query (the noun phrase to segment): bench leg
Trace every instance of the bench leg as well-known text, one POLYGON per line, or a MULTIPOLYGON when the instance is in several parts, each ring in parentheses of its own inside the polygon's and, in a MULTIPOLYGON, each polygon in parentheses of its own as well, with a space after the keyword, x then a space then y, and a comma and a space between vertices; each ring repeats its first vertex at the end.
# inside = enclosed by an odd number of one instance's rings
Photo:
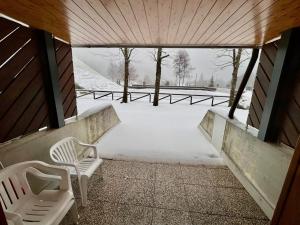
POLYGON ((87 206, 87 197, 88 181, 88 177, 86 176, 81 176, 80 179, 80 187, 82 202, 82 206, 85 207, 87 206))

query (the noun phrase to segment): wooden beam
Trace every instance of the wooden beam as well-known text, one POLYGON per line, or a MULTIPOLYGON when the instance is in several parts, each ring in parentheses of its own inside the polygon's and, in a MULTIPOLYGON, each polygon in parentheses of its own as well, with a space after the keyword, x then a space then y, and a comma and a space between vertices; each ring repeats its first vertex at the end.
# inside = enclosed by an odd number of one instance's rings
POLYGON ((300 139, 298 139, 298 143, 296 148, 291 162, 289 168, 282 190, 272 219, 270 225, 293 225, 300 224, 300 193, 299 195, 300 187, 300 139))
POLYGON ((0 224, 3 225, 7 225, 6 217, 5 216, 1 203, 0 204, 0 224))
POLYGON ((38 37, 40 41, 40 50, 44 71, 43 70, 44 79, 44 83, 49 107, 49 111, 50 127, 53 128, 59 128, 64 126, 64 114, 59 85, 59 81, 58 76, 59 78, 58 68, 56 60, 54 41, 53 35, 45 31, 37 30, 38 37))
POLYGON ((290 30, 283 33, 279 45, 273 69, 272 76, 267 94, 267 97, 259 129, 258 138, 264 141, 268 141, 275 142, 278 136, 278 131, 280 128, 282 120, 282 112, 286 109, 288 101, 290 97, 291 90, 293 87, 294 81, 297 74, 300 70, 300 62, 299 64, 300 56, 300 28, 295 28, 290 30))

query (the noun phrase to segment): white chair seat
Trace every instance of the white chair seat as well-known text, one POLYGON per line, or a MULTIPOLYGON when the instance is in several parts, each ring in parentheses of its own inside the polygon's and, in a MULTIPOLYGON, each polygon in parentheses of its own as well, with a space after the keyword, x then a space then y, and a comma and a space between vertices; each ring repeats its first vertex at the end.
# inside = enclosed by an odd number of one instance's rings
MULTIPOLYGON (((77 166, 79 170, 81 175, 84 175, 89 177, 90 178, 98 167, 102 164, 103 160, 99 158, 95 159, 96 158, 85 158, 76 163, 77 166)), ((71 175, 73 176, 77 176, 77 173, 75 167, 68 167, 69 170, 71 175)))
POLYGON ((73 193, 69 192, 62 192, 58 190, 44 190, 38 195, 34 196, 35 198, 29 200, 23 205, 18 209, 17 208, 16 213, 20 214, 22 218, 25 225, 41 224, 46 225, 56 224, 58 220, 59 222, 64 216, 60 209, 65 208, 70 208, 72 201, 73 197, 73 193))
MULTIPOLYGON (((99 166, 102 164, 103 160, 99 158, 97 146, 95 145, 86 144, 81 142, 77 139, 73 137, 68 137, 61 140, 55 144, 50 148, 50 156, 53 161, 59 165, 63 166, 68 168, 71 175, 75 175, 78 176, 79 185, 82 202, 82 206, 87 206, 87 186, 88 180, 99 166), (93 152, 93 157, 88 157, 82 158, 78 156, 78 152, 76 148, 78 146, 85 147, 85 152, 91 148, 92 148, 93 152)), ((86 155, 90 155, 90 151, 89 154, 83 154, 86 155)))

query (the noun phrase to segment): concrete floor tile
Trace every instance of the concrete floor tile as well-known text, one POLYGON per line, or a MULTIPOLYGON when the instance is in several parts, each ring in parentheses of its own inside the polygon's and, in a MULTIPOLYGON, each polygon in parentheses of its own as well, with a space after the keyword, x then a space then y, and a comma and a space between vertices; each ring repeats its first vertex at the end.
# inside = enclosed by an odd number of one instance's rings
POLYGON ((129 178, 140 179, 154 180, 155 178, 155 174, 156 166, 155 164, 139 162, 132 162, 131 167, 131 172, 129 176, 129 178))
POLYGON ((179 164, 157 164, 156 167, 156 180, 162 180, 160 181, 166 180, 164 181, 171 180, 180 181, 180 180, 182 177, 181 169, 179 164))
POLYGON ((153 218, 152 225, 192 225, 191 220, 191 219, 188 212, 175 210, 159 209, 154 208, 153 211, 153 218))
POLYGON ((208 169, 204 167, 188 166, 181 166, 182 176, 183 183, 190 184, 207 185, 211 185, 211 178, 208 169))
POLYGON ((192 224, 195 225, 268 225, 269 221, 267 220, 249 219, 234 217, 223 216, 215 215, 204 214, 196 213, 191 213, 190 215, 192 220, 192 224))
POLYGON ((79 224, 90 225, 108 225, 110 224, 113 217, 114 211, 115 211, 117 206, 114 204, 106 202, 102 202, 98 201, 90 200, 88 206, 84 208, 80 208, 79 213, 79 224))
POLYGON ((188 211, 188 207, 187 200, 185 194, 184 188, 184 184, 177 183, 173 182, 160 181, 156 181, 155 186, 155 192, 154 199, 155 207, 162 208, 171 209, 184 210, 188 211))
MULTIPOLYGON (((130 177, 132 172, 132 162, 128 161, 124 161, 108 160, 104 160, 104 162, 102 166, 102 173, 104 178, 111 178, 113 177, 122 178, 122 179, 130 177)), ((99 169, 95 172, 97 173, 101 173, 101 170, 98 168, 99 169)))
POLYGON ((190 211, 195 212, 205 213, 212 214, 217 214, 226 215, 227 212, 225 203, 219 195, 217 188, 213 187, 196 185, 185 185, 185 189, 187 197, 189 209, 190 211))
POLYGON ((231 171, 227 169, 209 169, 210 179, 211 177, 211 183, 213 186, 224 187, 228 187, 243 188, 243 186, 241 184, 231 171))
POLYGON ((153 206, 154 204, 154 181, 149 180, 133 179, 129 179, 127 180, 126 181, 126 189, 122 196, 120 196, 120 202, 123 203, 128 204, 132 204, 146 206, 153 206))
POLYGON ((238 216, 250 218, 257 218, 266 219, 266 216, 253 199, 245 189, 223 188, 218 188, 219 195, 221 196, 225 203, 227 208, 228 214, 236 216, 238 216))
POLYGON ((123 195, 127 188, 128 182, 124 179, 118 178, 112 177, 114 178, 104 178, 103 180, 95 178, 94 177, 96 176, 92 176, 90 184, 89 182, 88 193, 88 199, 92 199, 100 201, 117 202, 119 202, 122 195, 123 195))
POLYGON ((124 204, 120 204, 117 209, 111 221, 111 225, 151 225, 152 215, 152 208, 141 206, 128 205, 124 204))

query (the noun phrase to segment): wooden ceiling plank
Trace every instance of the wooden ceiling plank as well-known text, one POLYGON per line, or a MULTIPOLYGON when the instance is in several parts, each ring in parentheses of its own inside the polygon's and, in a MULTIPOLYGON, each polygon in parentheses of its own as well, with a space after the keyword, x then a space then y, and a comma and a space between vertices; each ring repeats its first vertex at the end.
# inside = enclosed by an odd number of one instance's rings
MULTIPOLYGON (((49 32, 53 33, 60 38, 69 42, 70 40, 68 32, 68 25, 66 20, 60 15, 52 14, 48 7, 48 3, 43 1, 35 0, 28 1, 20 0, 15 0, 13 1, 0 1, 0 13, 4 14, 29 25, 32 27, 49 31, 49 32)), ((63 7, 59 0, 53 0, 51 4, 56 5, 63 7)))
POLYGON ((118 24, 120 28, 121 26, 125 31, 127 36, 131 44, 132 43, 138 43, 136 38, 133 32, 130 28, 127 22, 123 16, 116 3, 114 0, 101 0, 102 3, 105 8, 111 15, 118 24))
POLYGON ((129 2, 134 14, 137 19, 137 23, 138 23, 146 43, 148 44, 152 44, 150 29, 146 14, 143 1, 141 0, 129 0, 129 2))
POLYGON ((276 0, 277 2, 276 2, 273 0, 265 0, 261 2, 255 7, 240 19, 231 27, 224 33, 217 38, 214 42, 215 43, 221 43, 223 42, 232 35, 237 33, 239 29, 242 29, 249 21, 251 24, 251 20, 257 20, 260 16, 260 14, 264 11, 270 12, 270 7, 273 3, 273 5, 277 3, 278 4, 278 0, 276 0))
POLYGON ((110 25, 111 29, 113 29, 115 33, 119 36, 122 42, 129 42, 129 38, 126 35, 126 31, 123 30, 125 29, 122 29, 112 16, 106 9, 103 5, 101 1, 97 0, 87 0, 90 5, 91 5, 98 15, 102 17, 103 21, 104 19, 106 23, 110 25))
MULTIPOLYGON (((295 24, 299 24, 300 18, 296 17, 290 18, 289 15, 296 15, 299 11, 300 6, 300 2, 294 2, 294 8, 286 8, 286 10, 278 11, 279 12, 270 16, 269 12, 265 11, 260 14, 260 20, 258 20, 254 23, 248 23, 230 40, 227 42, 233 43, 231 42, 240 41, 253 37, 257 43, 263 43, 275 37, 280 35, 280 29, 276 29, 277 26, 284 27, 287 29, 291 27, 295 24), (269 30, 272 30, 275 36, 270 36, 269 30), (286 20, 282 20, 283 17, 286 20), (245 30, 246 26, 248 28, 245 30)), ((278 5, 274 5, 275 8, 278 5)), ((283 7, 281 5, 277 7, 283 7)))
POLYGON ((48 2, 49 6, 49 10, 54 14, 61 14, 68 23, 70 32, 70 35, 76 35, 79 31, 79 35, 80 37, 84 37, 84 39, 89 41, 89 40, 97 42, 100 38, 101 43, 105 43, 105 42, 99 35, 95 30, 93 30, 91 26, 78 18, 73 12, 69 11, 67 11, 67 15, 62 7, 57 7, 57 5, 53 5, 51 4, 52 0, 45 0, 48 2))
POLYGON ((232 0, 227 7, 223 10, 221 14, 210 26, 206 31, 202 33, 200 37, 198 39, 197 43, 201 44, 205 43, 205 40, 214 35, 216 31, 217 30, 228 20, 230 19, 232 15, 242 7, 247 1, 248 0, 232 0))
POLYGON ((191 25, 194 18, 201 4, 202 0, 188 0, 187 3, 186 8, 182 17, 182 19, 178 30, 181 32, 177 32, 175 40, 175 43, 181 43, 184 36, 187 31, 191 25))
POLYGON ((158 0, 158 4, 159 30, 160 28, 159 39, 161 44, 167 44, 168 42, 168 32, 170 21, 170 17, 172 4, 172 0, 158 0))
POLYGON ((185 45, 189 44, 190 41, 197 31, 199 27, 200 27, 204 20, 207 16, 215 4, 216 4, 217 0, 211 1, 213 0, 203 0, 200 5, 194 18, 193 19, 191 24, 188 29, 185 33, 183 38, 181 42, 181 44, 185 44, 185 45))
POLYGON ((149 0, 143 0, 144 5, 146 14, 146 18, 148 22, 149 25, 152 42, 157 43, 159 43, 159 38, 158 13, 158 6, 157 1, 149 0))
POLYGON ((226 9, 231 1, 232 0, 223 0, 221 1, 217 1, 215 5, 214 5, 212 9, 204 20, 200 27, 199 27, 197 31, 190 41, 189 43, 197 43, 198 40, 201 35, 206 32, 214 21, 221 15, 222 11, 226 9))
POLYGON ((175 40, 181 21, 183 15, 186 7, 187 1, 188 0, 173 0, 170 18, 170 21, 168 33, 168 42, 169 44, 173 44, 175 40))
POLYGON ((216 40, 222 35, 230 28, 232 27, 249 12, 263 0, 260 0, 260 2, 254 1, 246 1, 246 3, 242 5, 242 7, 231 16, 226 22, 222 24, 222 26, 218 28, 212 36, 208 37, 208 39, 203 42, 206 44, 211 43, 215 43, 216 40))
POLYGON ((132 10, 131 6, 128 0, 117 0, 115 1, 120 11, 127 22, 128 25, 136 38, 138 43, 143 44, 145 44, 145 40, 142 33, 138 23, 137 22, 135 15, 132 10))
MULTIPOLYGON (((109 42, 117 43, 118 42, 116 39, 114 32, 112 32, 111 28, 106 25, 105 23, 101 24, 99 24, 90 16, 90 12, 84 10, 83 6, 79 5, 78 5, 72 0, 65 0, 64 3, 66 8, 75 15, 81 20, 85 22, 86 24, 91 26, 97 33, 99 37, 101 37, 104 41, 109 42)), ((78 1, 79 3, 83 3, 83 1, 78 1)))

